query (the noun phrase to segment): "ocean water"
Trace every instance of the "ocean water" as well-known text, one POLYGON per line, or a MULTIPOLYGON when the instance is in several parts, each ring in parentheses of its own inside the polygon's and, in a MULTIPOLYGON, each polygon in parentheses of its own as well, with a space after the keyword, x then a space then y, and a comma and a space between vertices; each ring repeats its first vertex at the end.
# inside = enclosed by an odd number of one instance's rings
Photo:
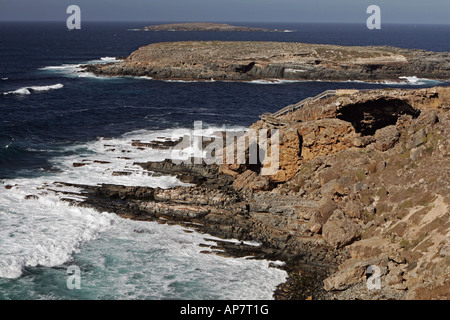
POLYGON ((414 75, 401 79, 402 83, 325 82, 255 81, 245 83, 219 82, 156 81, 147 78, 99 77, 79 71, 82 64, 114 61, 114 57, 123 57, 140 47, 154 42, 188 40, 228 40, 287 41, 349 45, 389 45, 438 51, 450 51, 450 26, 403 25, 386 25, 382 30, 370 31, 363 25, 349 24, 245 24, 251 26, 274 28, 291 31, 281 33, 151 32, 135 31, 150 23, 84 23, 81 30, 68 31, 64 23, 10 23, 0 22, 0 189, 0 299, 271 299, 274 288, 286 279, 286 272, 269 266, 269 260, 233 259, 199 252, 205 249, 198 244, 214 244, 211 236, 187 231, 183 227, 126 220, 109 213, 71 206, 61 200, 61 195, 41 187, 45 186, 62 191, 78 191, 74 188, 53 185, 55 181, 88 184, 108 183, 168 188, 184 184, 172 176, 152 177, 132 163, 168 158, 170 153, 164 150, 139 150, 130 146, 132 140, 148 141, 159 138, 180 136, 193 127, 194 121, 201 121, 208 129, 245 129, 264 112, 271 112, 328 89, 351 88, 366 89, 388 87, 416 88, 450 84, 418 78, 414 75), (81 289, 70 290, 67 285, 69 266, 77 266, 81 273, 81 289), (113 176, 112 171, 129 170, 130 176, 113 176), (90 165, 74 168, 72 163, 85 161, 90 165), (29 195, 37 196, 30 199, 24 198, 29 195))

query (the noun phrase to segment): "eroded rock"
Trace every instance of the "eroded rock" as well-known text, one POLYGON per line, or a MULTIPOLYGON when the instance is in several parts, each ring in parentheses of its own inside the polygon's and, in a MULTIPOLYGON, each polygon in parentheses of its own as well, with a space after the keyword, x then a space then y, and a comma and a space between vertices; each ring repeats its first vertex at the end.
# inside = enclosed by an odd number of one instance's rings
POLYGON ((322 234, 325 240, 330 244, 335 247, 341 247, 351 243, 358 235, 359 229, 358 225, 349 218, 345 216, 343 211, 339 209, 336 209, 327 221, 323 226, 322 234))

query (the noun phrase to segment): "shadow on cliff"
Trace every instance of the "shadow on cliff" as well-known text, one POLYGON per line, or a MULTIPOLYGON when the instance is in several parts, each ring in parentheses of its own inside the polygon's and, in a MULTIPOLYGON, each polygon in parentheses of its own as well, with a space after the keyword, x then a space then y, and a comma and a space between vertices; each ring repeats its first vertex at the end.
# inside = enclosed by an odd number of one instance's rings
POLYGON ((361 133, 363 136, 375 134, 377 130, 390 125, 395 125, 399 117, 403 115, 410 115, 414 118, 416 118, 420 115, 420 111, 411 106, 407 101, 399 99, 391 99, 379 98, 381 99, 371 100, 366 102, 346 105, 342 108, 337 116, 337 118, 351 123, 357 133, 361 133))

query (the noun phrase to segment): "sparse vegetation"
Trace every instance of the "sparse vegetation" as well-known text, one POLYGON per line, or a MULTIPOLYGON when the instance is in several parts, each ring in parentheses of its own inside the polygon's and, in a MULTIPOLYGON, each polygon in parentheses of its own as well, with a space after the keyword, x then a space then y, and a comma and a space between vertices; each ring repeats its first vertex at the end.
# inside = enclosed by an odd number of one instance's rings
POLYGON ((404 209, 412 208, 413 206, 413 201, 410 199, 408 199, 404 201, 399 205, 399 208, 404 209))

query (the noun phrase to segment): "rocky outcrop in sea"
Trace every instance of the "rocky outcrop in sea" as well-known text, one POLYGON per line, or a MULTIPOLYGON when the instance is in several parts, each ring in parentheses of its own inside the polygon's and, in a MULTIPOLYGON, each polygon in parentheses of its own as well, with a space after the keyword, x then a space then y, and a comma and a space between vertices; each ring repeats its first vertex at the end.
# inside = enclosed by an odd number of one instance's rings
POLYGON ((98 75, 111 76, 142 76, 163 80, 173 79, 186 80, 203 80, 248 81, 265 79, 351 81, 399 81, 399 77, 408 77, 415 76, 420 78, 439 79, 450 79, 450 53, 405 49, 393 47, 359 47, 279 42, 231 41, 186 41, 155 43, 139 48, 121 62, 85 66, 85 70, 98 75))

